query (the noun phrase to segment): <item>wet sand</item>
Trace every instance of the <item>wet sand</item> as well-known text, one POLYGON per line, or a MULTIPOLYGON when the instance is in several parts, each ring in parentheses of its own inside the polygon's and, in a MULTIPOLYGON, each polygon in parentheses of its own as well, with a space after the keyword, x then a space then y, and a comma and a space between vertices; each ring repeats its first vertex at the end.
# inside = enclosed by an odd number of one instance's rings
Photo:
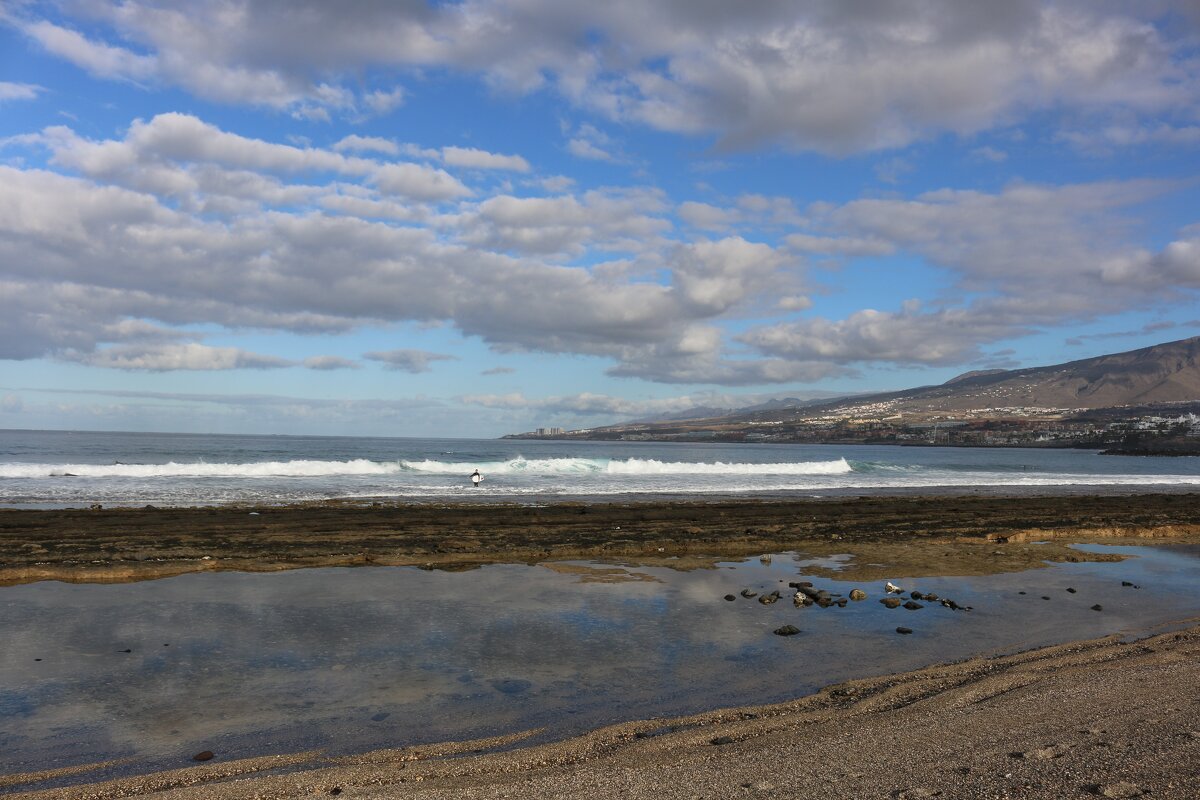
POLYGON ((841 573, 865 580, 883 576, 964 575, 1017 571, 1038 566, 1045 561, 1091 558, 1065 548, 1067 542, 1151 538, 1200 539, 1200 503, 1190 494, 1116 496, 1018 497, 880 497, 779 502, 691 502, 529 506, 325 504, 291 506, 69 510, 0 510, 0 586, 38 581, 109 582, 133 581, 207 570, 267 571, 318 566, 411 565, 460 570, 488 563, 527 563, 580 558, 621 559, 647 564, 669 559, 672 566, 702 566, 714 559, 796 550, 817 555, 856 551, 863 573, 841 573))
MULTIPOLYGON (((830 687, 817 694, 780 705, 718 711, 679 719, 635 722, 608 727, 565 742, 521 748, 519 735, 490 740, 380 751, 352 757, 328 758, 317 752, 221 763, 220 756, 204 765, 84 786, 19 793, 19 798, 294 798, 320 796, 367 798, 808 798, 975 798, 1200 797, 1200 727, 1196 720, 1200 664, 1200 626, 1125 644, 1111 637, 990 659, 977 659, 830 687)), ((51 775, 9 777, 8 789, 36 788, 36 781, 51 775)))

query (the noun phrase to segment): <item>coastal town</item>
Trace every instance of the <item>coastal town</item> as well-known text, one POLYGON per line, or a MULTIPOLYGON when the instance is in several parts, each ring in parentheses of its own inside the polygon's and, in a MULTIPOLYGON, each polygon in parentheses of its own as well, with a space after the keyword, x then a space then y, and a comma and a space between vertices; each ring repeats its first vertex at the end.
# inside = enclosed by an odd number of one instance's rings
POLYGON ((949 412, 907 412, 897 410, 898 401, 883 401, 816 412, 799 409, 787 414, 775 412, 760 419, 712 419, 618 425, 567 431, 546 428, 508 438, 613 440, 618 441, 696 441, 831 444, 895 444, 917 446, 1028 447, 1063 447, 1135 453, 1152 450, 1157 454, 1195 454, 1200 451, 1200 403, 1184 403, 1155 406, 1081 410, 1037 407, 998 407, 949 412))

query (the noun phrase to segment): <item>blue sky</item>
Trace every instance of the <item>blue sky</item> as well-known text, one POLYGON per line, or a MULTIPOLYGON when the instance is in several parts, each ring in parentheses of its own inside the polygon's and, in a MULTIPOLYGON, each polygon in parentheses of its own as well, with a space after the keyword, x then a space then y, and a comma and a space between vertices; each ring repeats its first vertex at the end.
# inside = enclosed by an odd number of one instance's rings
POLYGON ((0 427, 384 435, 491 436, 543 426, 584 427, 700 405, 732 407, 775 397, 865 392, 941 382, 966 370, 1052 363, 1200 335, 1200 13, 1193 2, 837 2, 663 3, 497 0, 324 3, 241 0, 207 3, 0 0, 0 427))

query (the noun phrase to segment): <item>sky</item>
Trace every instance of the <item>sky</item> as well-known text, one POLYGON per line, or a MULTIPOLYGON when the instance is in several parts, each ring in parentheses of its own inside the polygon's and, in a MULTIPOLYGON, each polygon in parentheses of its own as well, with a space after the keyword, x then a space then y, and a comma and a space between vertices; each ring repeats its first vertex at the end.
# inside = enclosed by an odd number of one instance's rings
POLYGON ((735 407, 777 397, 818 397, 937 384, 969 370, 1038 366, 1200 335, 1200 6, 1194 1, 745 0, 459 0, 224 0, 209 2, 0 0, 0 428, 403 436, 494 436, 549 426, 588 427, 700 406, 735 407))

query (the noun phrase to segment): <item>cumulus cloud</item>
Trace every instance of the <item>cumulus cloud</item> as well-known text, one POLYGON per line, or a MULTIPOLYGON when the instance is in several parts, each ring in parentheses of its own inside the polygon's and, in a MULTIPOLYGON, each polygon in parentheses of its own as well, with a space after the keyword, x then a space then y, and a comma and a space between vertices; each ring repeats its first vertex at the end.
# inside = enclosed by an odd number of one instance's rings
MULTIPOLYGON (((479 76, 490 85, 521 93, 552 89, 576 105, 619 122, 714 136, 727 148, 770 142, 838 154, 897 147, 944 133, 969 134, 1045 111, 1085 116, 1118 106, 1136 116, 1196 107, 1196 66, 1187 25, 1170 23, 1190 11, 1188 3, 1116 4, 1069 0, 986 4, 941 0, 902 0, 884 5, 824 0, 802 4, 765 0, 750 7, 687 3, 648 4, 626 0, 598 4, 581 0, 468 0, 445 4, 412 3, 336 5, 310 0, 291 4, 285 16, 271 0, 239 0, 174 8, 144 0, 87 6, 104 29, 93 40, 24 8, 18 25, 49 51, 101 77, 177 84, 207 99, 357 115, 388 112, 404 101, 403 86, 371 84, 377 76, 434 67, 479 76)), ((583 158, 612 159, 612 149, 592 137, 573 135, 567 150, 583 158)))
POLYGON ((302 362, 303 366, 310 369, 324 371, 343 369, 357 369, 361 367, 359 363, 353 360, 341 357, 328 355, 306 357, 302 362))
POLYGON ((23 31, 49 52, 66 60, 99 77, 133 80, 145 80, 155 77, 158 71, 158 60, 154 56, 137 54, 125 48, 91 40, 76 31, 53 24, 47 21, 38 21, 25 26, 23 31))
POLYGON ((452 360, 457 360, 455 356, 413 349, 398 349, 394 350, 371 352, 364 354, 364 358, 383 363, 387 369, 402 371, 415 374, 430 371, 432 362, 452 360))
POLYGON ((399 145, 388 139, 377 137, 366 137, 352 134, 343 138, 333 145, 333 150, 338 152, 353 151, 378 152, 391 155, 397 155, 401 152, 399 145))
POLYGON ((43 87, 33 84, 0 81, 0 103, 13 100, 28 100, 35 99, 40 93, 44 91, 43 87))
POLYGON ((531 168, 528 162, 523 157, 516 155, 503 155, 491 153, 477 148, 464 148, 451 146, 442 148, 441 155, 445 164, 452 167, 479 169, 500 170, 519 172, 529 172, 531 168))
MULTIPOLYGON (((633 186, 520 197, 508 186, 470 185, 427 163, 395 162, 396 155, 438 162, 444 150, 391 149, 363 136, 326 149, 241 136, 188 115, 169 114, 134 123, 122 138, 96 141, 61 125, 6 141, 6 148, 47 148, 53 170, 0 166, 0 358, 55 357, 128 369, 282 366, 281 361, 194 344, 196 325, 325 334, 399 323, 446 324, 502 353, 521 351, 589 355, 609 360, 612 375, 667 382, 742 385, 806 381, 853 374, 857 362, 882 361, 939 365, 977 358, 987 344, 1034 329, 1180 301, 1200 285, 1200 239, 1188 228, 1162 247, 1143 248, 1126 222, 1131 209, 1181 187, 1171 181, 1130 181, 1054 186, 1015 183, 994 192, 952 190, 811 206, 801 214, 786 198, 744 194, 726 205, 673 205, 661 190, 633 186), (857 260, 879 282, 892 279, 875 257, 893 253, 939 268, 946 291, 922 307, 884 307, 834 319, 807 316, 820 288, 808 284, 807 267, 824 259, 857 260), (755 241, 742 225, 775 226, 782 244, 755 241), (785 317, 767 326, 751 321, 764 312, 785 317), (708 237, 699 224, 732 226, 708 237), (682 241, 674 219, 692 220, 682 241)), ((437 354, 399 350, 371 356, 398 369, 427 370, 437 354)))
POLYGON ((91 366, 140 371, 196 370, 201 371, 239 369, 271 369, 292 366, 293 362, 271 356, 254 353, 233 347, 215 347, 194 343, 140 346, 128 345, 108 348, 89 353, 67 353, 66 358, 91 366))

